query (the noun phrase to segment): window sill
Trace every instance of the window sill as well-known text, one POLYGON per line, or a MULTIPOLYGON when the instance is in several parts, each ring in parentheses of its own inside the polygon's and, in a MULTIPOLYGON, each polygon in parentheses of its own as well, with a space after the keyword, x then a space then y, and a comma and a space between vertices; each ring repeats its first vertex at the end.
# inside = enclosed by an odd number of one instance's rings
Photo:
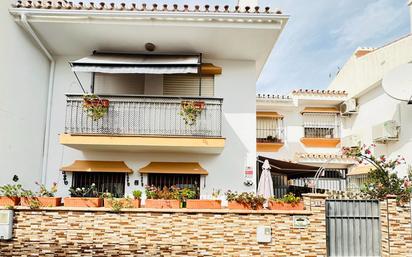
POLYGON ((307 147, 316 147, 335 148, 341 142, 340 138, 309 138, 303 137, 305 138, 301 138, 301 142, 307 147))
POLYGON ((256 146, 257 152, 278 152, 281 147, 283 147, 284 143, 261 143, 257 142, 256 146))

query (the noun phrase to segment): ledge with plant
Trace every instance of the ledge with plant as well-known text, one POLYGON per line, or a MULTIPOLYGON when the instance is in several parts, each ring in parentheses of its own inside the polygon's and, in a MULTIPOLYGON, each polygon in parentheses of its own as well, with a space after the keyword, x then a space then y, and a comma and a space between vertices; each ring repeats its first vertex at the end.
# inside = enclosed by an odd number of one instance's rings
POLYGON ((212 195, 212 199, 187 199, 186 202, 186 208, 189 209, 220 209, 222 208, 220 199, 218 199, 221 193, 221 191, 219 190, 213 190, 212 195))
POLYGON ((42 207, 53 207, 60 206, 62 198, 60 197, 55 197, 55 195, 57 191, 57 183, 53 183, 49 190, 46 186, 37 182, 36 183, 39 187, 39 191, 35 193, 31 191, 27 190, 23 191, 21 199, 21 205, 24 206, 30 206, 31 208, 42 207))
POLYGON ((99 195, 95 184, 94 183, 90 185, 92 186, 79 188, 71 187, 69 190, 71 197, 68 197, 64 198, 64 206, 75 207, 101 207, 103 204, 103 199, 97 196, 99 195))
POLYGON ((288 193, 281 198, 271 197, 269 200, 269 204, 268 206, 270 210, 304 210, 304 205, 302 200, 301 202, 301 198, 296 196, 292 193, 288 193))
POLYGON ((0 187, 0 206, 15 206, 19 205, 21 195, 24 190, 23 191, 22 185, 17 183, 19 179, 18 176, 14 175, 12 181, 13 179, 14 184, 7 184, 0 187))
POLYGON ((135 190, 132 192, 133 198, 127 197, 122 198, 118 198, 114 197, 111 193, 104 193, 101 195, 104 200, 104 207, 108 208, 112 208, 115 212, 117 209, 128 208, 140 208, 141 204, 141 198, 142 192, 139 190, 135 190))
POLYGON ((226 194, 226 198, 228 202, 228 207, 229 209, 242 210, 262 210, 265 199, 263 196, 257 195, 253 193, 243 192, 241 193, 233 192, 229 190, 226 194))
POLYGON ((146 186, 145 191, 146 195, 145 206, 147 208, 155 208, 160 209, 167 208, 176 209, 180 208, 180 198, 181 200, 180 192, 179 188, 173 186, 169 188, 164 186, 162 190, 157 187, 151 186, 146 186))

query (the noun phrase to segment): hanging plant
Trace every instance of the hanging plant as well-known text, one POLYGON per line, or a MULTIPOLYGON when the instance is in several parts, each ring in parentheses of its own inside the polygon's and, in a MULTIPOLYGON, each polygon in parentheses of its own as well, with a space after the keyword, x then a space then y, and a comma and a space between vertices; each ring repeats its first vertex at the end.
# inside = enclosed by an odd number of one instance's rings
POLYGON ((108 112, 109 105, 109 101, 110 100, 101 98, 94 94, 87 94, 83 96, 83 107, 84 111, 86 111, 88 116, 92 118, 95 122, 96 121, 100 119, 108 112))
POLYGON ((198 117, 205 108, 205 103, 202 101, 182 101, 181 104, 181 110, 179 114, 183 119, 184 120, 186 125, 192 126, 195 125, 198 117))

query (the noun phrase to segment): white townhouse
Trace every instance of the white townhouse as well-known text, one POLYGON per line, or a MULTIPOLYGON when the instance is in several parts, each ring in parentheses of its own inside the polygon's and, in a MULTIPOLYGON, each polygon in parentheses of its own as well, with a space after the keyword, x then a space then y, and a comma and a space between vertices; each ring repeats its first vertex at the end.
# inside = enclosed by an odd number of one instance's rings
POLYGON ((322 172, 318 175, 320 181, 316 183, 318 188, 344 190, 346 186, 346 175, 350 167, 354 164, 353 160, 341 155, 341 143, 342 133, 347 126, 346 113, 341 113, 341 106, 347 99, 347 93, 342 90, 307 90, 299 89, 287 95, 266 95, 258 94, 256 100, 256 143, 258 163, 268 158, 271 160, 273 174, 278 173, 278 178, 274 177, 275 187, 283 187, 285 191, 287 186, 292 184, 299 186, 312 183, 317 171, 322 167, 322 172))
POLYGON ((143 189, 145 185, 193 187, 198 188, 200 197, 207 197, 215 189, 255 192, 256 184, 246 183, 255 180, 256 136, 256 81, 288 19, 286 15, 266 7, 193 6, 181 5, 86 3, 35 1, 1 1, 0 16, 2 34, 1 47, 2 54, 0 115, 2 144, 0 151, 2 168, 0 184, 9 183, 13 174, 17 174, 26 188, 33 188, 35 179, 47 184, 58 182, 60 196, 66 196, 71 186, 79 187, 96 183, 99 189, 121 195, 136 189, 143 189), (98 98, 83 99, 84 93, 94 93, 98 98))

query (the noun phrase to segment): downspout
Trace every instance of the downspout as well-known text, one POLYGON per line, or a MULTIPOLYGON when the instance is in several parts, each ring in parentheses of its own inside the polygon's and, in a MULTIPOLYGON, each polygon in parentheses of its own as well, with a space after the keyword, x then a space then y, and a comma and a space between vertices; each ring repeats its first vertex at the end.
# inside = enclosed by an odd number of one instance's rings
POLYGON ((44 133, 43 148, 42 170, 41 175, 41 183, 44 184, 46 183, 46 174, 48 157, 50 136, 50 131, 51 109, 52 99, 54 78, 55 72, 55 60, 34 31, 28 22, 26 14, 22 13, 20 17, 20 20, 23 27, 31 36, 35 41, 49 60, 50 62, 50 66, 48 88, 47 106, 46 113, 46 121, 44 133))

